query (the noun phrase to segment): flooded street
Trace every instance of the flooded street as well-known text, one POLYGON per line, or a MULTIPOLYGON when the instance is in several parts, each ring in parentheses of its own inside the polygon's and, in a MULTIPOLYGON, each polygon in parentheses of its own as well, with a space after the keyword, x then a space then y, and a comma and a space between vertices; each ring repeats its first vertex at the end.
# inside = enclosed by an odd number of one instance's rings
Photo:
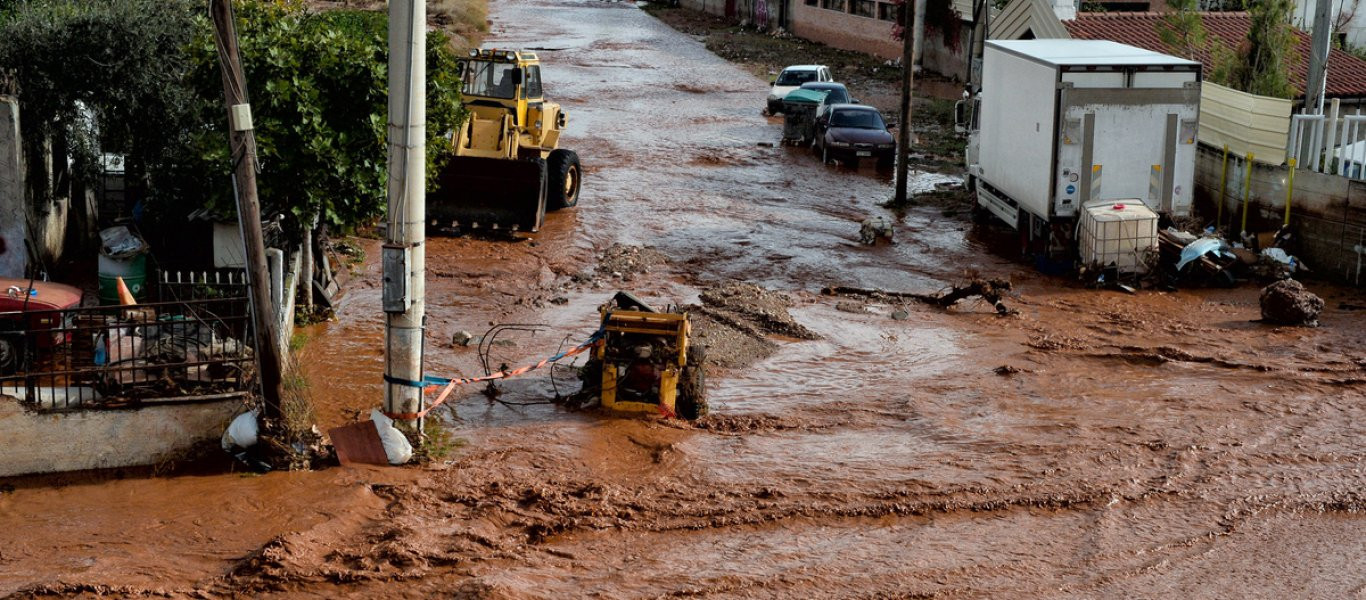
MULTIPOLYGON (((0 595, 548 598, 840 598, 1366 597, 1366 321, 1349 307, 1366 304, 1358 292, 1309 284, 1328 303, 1317 329, 1260 325, 1257 289, 1103 292, 1038 273, 992 245, 998 230, 981 229, 937 206, 917 206, 897 218, 897 245, 861 246, 858 225, 892 195, 888 174, 823 166, 809 151, 779 145, 781 122, 759 115, 768 85, 630 4, 597 1, 495 0, 488 47, 537 49, 549 95, 570 114, 562 146, 578 151, 586 172, 580 207, 553 214, 531 239, 434 238, 429 245, 427 372, 439 376, 483 375, 476 348, 451 345, 457 331, 481 334, 494 323, 542 324, 536 333, 511 333, 490 359, 517 366, 549 355, 597 329, 597 306, 621 288, 657 304, 698 304, 701 292, 727 282, 748 282, 787 296, 791 315, 814 339, 772 336, 750 356, 707 374, 713 415, 699 424, 565 409, 549 400, 578 389, 573 372, 561 368, 503 382, 496 402, 470 388, 435 414, 450 433, 448 456, 421 469, 337 468, 314 473, 135 477, 0 492, 0 595), (965 301, 950 309, 822 295, 828 285, 933 293, 964 279, 967 269, 1015 283, 1006 318, 984 302, 965 301), (599 268, 617 245, 655 249, 663 260, 646 271, 599 268)), ((303 360, 324 430, 380 404, 383 346, 377 242, 369 242, 335 322, 312 327, 303 360)), ((955 178, 928 172, 915 179, 919 191, 955 178)))

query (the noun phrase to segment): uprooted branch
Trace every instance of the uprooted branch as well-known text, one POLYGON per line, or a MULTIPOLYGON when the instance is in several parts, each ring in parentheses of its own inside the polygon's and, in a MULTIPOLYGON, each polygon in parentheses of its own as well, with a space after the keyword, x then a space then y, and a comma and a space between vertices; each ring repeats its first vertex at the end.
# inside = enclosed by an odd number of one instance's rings
POLYGON ((962 299, 978 296, 991 303, 1000 315, 1008 315, 1014 312, 1004 305, 1003 298, 1012 286, 1010 280, 973 278, 967 285, 955 286, 946 292, 931 294, 908 292, 893 292, 880 290, 839 286, 825 287, 821 293, 828 295, 858 295, 879 298, 893 298, 910 299, 942 308, 947 308, 962 299))

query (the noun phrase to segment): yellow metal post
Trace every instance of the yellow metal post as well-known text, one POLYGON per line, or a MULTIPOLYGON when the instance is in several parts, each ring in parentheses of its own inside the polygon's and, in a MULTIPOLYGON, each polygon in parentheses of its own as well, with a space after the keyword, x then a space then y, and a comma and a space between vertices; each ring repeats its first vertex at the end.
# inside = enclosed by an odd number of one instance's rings
POLYGON ((1294 176, 1296 168, 1296 158, 1288 158, 1289 173, 1287 187, 1285 209, 1283 225, 1288 225, 1290 221, 1291 208, 1293 192, 1294 176))
POLYGON ((1227 143, 1223 147, 1223 160, 1220 191, 1217 201, 1217 213, 1215 227, 1217 231, 1222 225, 1222 217, 1223 207, 1226 201, 1226 193, 1228 174, 1228 165, 1229 149, 1227 143))
POLYGON ((1252 170, 1252 164, 1254 157, 1254 153, 1248 153, 1246 158, 1245 171, 1244 196, 1241 226, 1241 232, 1246 232, 1250 199, 1250 189, 1252 170))

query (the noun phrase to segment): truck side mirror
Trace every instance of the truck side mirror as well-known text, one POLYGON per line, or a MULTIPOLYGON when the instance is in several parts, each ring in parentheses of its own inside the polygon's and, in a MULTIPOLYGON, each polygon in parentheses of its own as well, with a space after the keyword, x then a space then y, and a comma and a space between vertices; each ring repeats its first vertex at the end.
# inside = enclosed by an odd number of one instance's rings
POLYGON ((967 115, 967 108, 965 100, 960 100, 955 103, 954 111, 955 127, 955 133, 966 133, 968 130, 967 115))
POLYGON ((775 87, 776 85, 776 79, 775 81, 771 81, 770 84, 771 87, 775 87))

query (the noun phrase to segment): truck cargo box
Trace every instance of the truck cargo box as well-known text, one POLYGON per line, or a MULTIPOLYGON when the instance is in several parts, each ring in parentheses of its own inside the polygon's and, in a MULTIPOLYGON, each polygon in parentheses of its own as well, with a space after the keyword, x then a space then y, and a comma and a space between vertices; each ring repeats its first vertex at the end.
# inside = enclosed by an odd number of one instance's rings
POLYGON ((969 173, 977 179, 981 204, 1012 225, 1019 223, 1019 210, 1025 211, 1044 221, 1077 218, 1080 207, 1092 201, 1136 198, 1156 212, 1177 216, 1189 215, 1192 202, 1201 70, 1200 63, 1108 41, 1086 40, 987 41, 977 115, 974 139, 970 140, 969 173))

